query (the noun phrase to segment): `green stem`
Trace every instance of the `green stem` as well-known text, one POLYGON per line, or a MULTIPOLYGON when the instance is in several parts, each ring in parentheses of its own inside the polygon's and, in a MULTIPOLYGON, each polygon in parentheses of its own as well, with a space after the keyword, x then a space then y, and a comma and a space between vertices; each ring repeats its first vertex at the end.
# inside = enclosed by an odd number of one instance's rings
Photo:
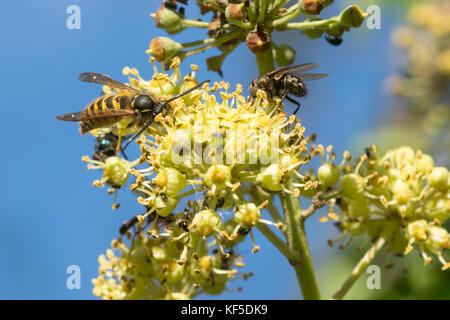
POLYGON ((208 28, 209 24, 208 22, 200 21, 196 20, 184 19, 182 21, 183 26, 188 27, 206 28, 208 28))
POLYGON ((271 27, 275 28, 283 25, 287 23, 298 16, 302 13, 302 10, 299 4, 296 4, 288 9, 288 11, 282 16, 275 20, 271 23, 271 27))
POLYGON ((261 53, 257 53, 255 54, 257 62, 259 72, 260 76, 275 69, 275 65, 271 47, 265 51, 261 53))
POLYGON ((349 290, 361 274, 367 267, 372 260, 376 255, 382 248, 386 242, 390 239, 398 226, 398 222, 390 222, 384 229, 378 238, 369 250, 368 250, 355 267, 350 275, 338 291, 333 295, 331 299, 336 300, 341 300, 349 290))
POLYGON ((295 258, 299 259, 299 257, 292 257, 291 251, 290 250, 287 244, 270 229, 266 224, 262 223, 258 223, 256 226, 259 231, 282 253, 289 261, 295 260, 295 258))
POLYGON ((267 8, 267 4, 266 0, 259 0, 260 3, 259 6, 258 22, 260 23, 264 23, 267 8))
MULTIPOLYGON (((319 289, 308 245, 304 228, 304 220, 300 218, 301 210, 300 204, 298 198, 291 193, 281 192, 280 197, 285 216, 285 221, 287 225, 288 246, 292 252, 301 253, 301 262, 295 265, 294 266, 295 270, 303 295, 304 299, 313 300, 317 300, 321 299, 321 295, 319 289)), ((293 189, 291 182, 288 182, 287 187, 289 190, 293 189)))
POLYGON ((216 39, 211 43, 207 45, 183 52, 182 51, 183 58, 195 54, 202 52, 215 47, 222 44, 239 37, 240 37, 242 33, 241 29, 236 31, 230 32, 216 39))
POLYGON ((330 23, 334 21, 337 21, 333 18, 329 18, 331 19, 323 20, 316 20, 312 21, 296 22, 288 23, 283 26, 284 29, 291 29, 302 30, 314 28, 321 29, 325 29, 328 25, 330 23))

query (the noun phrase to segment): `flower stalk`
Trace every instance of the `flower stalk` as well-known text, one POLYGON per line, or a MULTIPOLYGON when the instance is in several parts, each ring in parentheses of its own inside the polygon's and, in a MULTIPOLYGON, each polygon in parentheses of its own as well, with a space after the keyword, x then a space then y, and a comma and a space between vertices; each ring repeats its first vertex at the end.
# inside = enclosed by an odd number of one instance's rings
POLYGON ((337 292, 332 296, 331 300, 342 300, 347 293, 361 274, 380 251, 383 247, 390 239, 393 235, 398 225, 397 221, 393 221, 388 223, 377 240, 374 243, 368 251, 367 251, 354 268, 349 276, 337 292))

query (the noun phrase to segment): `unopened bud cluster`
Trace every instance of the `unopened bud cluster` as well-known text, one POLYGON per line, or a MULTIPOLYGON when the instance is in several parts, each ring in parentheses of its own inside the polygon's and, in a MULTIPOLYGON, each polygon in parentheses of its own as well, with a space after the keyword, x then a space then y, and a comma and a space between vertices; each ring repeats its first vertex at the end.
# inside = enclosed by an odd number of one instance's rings
POLYGON ((245 42, 248 48, 256 55, 270 50, 272 56, 279 66, 286 66, 292 64, 295 58, 295 50, 287 44, 274 44, 271 34, 275 30, 279 31, 288 29, 299 30, 311 38, 317 38, 325 35, 325 39, 332 44, 340 43, 344 32, 360 26, 367 15, 356 5, 349 6, 337 16, 322 20, 319 16, 323 9, 331 4, 332 0, 309 0, 297 1, 289 7, 285 7, 287 1, 262 1, 260 5, 258 1, 196 0, 202 14, 212 13, 211 20, 207 22, 200 19, 189 19, 184 16, 185 8, 175 1, 164 0, 157 11, 151 15, 154 19, 157 27, 163 29, 169 34, 177 34, 188 28, 205 28, 209 38, 187 43, 179 43, 166 37, 156 37, 151 41, 148 53, 153 55, 158 61, 168 63, 175 55, 182 59, 188 56, 217 47, 222 54, 207 58, 207 69, 221 73, 221 67, 224 60, 241 42, 245 42), (301 22, 291 22, 300 15, 306 15, 307 19, 301 22))

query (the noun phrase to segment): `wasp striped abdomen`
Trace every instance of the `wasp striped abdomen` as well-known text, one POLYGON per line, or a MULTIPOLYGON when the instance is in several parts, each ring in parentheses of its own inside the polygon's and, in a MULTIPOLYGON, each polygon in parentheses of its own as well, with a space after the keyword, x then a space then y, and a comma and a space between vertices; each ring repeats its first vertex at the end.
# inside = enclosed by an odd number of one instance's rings
POLYGON ((128 94, 117 94, 115 95, 108 95, 100 97, 92 102, 83 112, 82 119, 80 122, 81 128, 81 133, 84 134, 94 129, 109 126, 124 118, 125 115, 134 116, 134 111, 131 105, 132 97, 128 94))

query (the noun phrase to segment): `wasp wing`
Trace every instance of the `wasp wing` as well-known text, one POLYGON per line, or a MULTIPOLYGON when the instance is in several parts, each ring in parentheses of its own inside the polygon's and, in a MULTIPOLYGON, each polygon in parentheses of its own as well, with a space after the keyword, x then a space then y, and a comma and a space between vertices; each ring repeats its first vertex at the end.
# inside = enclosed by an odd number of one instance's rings
POLYGON ((135 114, 135 111, 132 109, 123 109, 113 110, 109 109, 103 110, 104 109, 97 110, 91 114, 86 108, 86 110, 65 114, 56 116, 56 119, 63 121, 80 122, 89 120, 106 119, 110 118, 119 117, 131 116, 135 114))
POLYGON ((329 75, 327 74, 312 73, 308 74, 301 74, 300 76, 301 80, 306 81, 308 81, 320 79, 325 77, 329 75))
POLYGON ((99 84, 106 85, 114 89, 120 90, 123 91, 127 91, 136 93, 139 92, 135 89, 115 80, 111 78, 107 75, 90 72, 85 72, 79 75, 79 79, 84 82, 94 83, 99 84))

